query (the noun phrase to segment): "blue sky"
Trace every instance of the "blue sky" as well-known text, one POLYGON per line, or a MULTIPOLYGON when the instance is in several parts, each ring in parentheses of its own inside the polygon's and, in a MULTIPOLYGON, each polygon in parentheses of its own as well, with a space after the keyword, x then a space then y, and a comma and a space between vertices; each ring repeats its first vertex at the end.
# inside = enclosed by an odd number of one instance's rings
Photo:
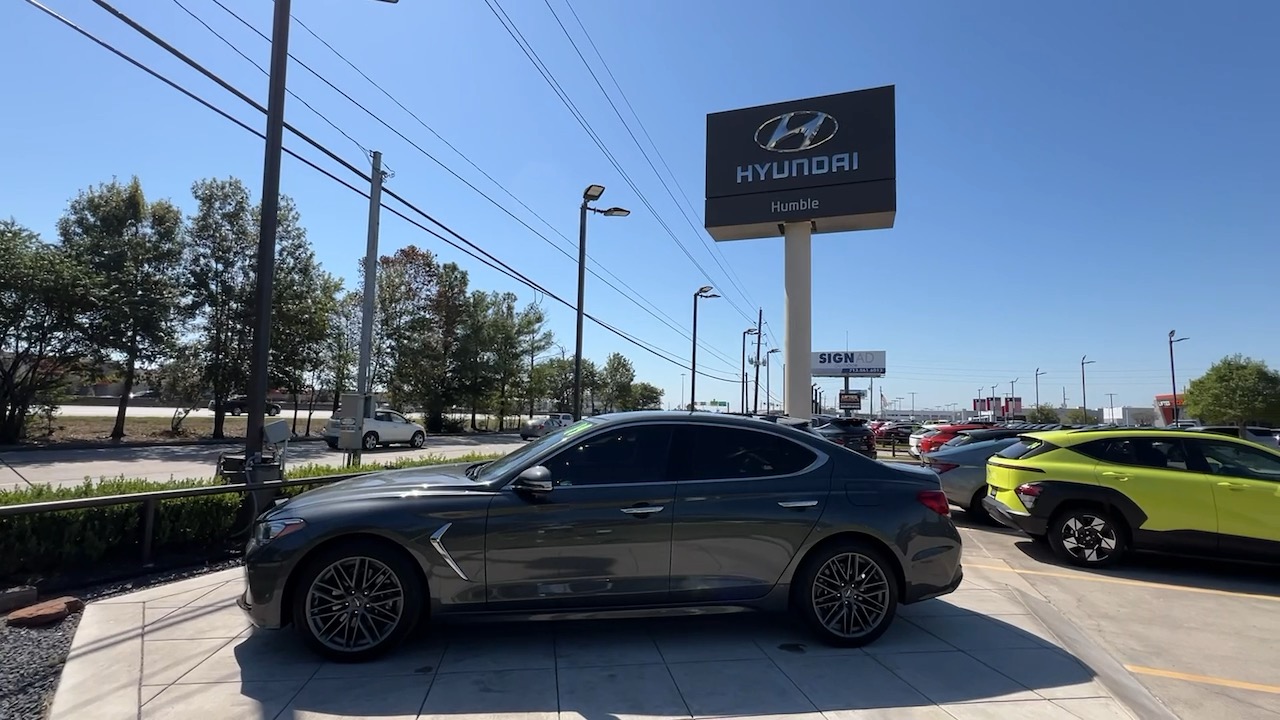
MULTIPOLYGON (((1079 404, 1081 354, 1090 355, 1088 404, 1149 404, 1169 387, 1167 331, 1192 338, 1178 346, 1179 383, 1236 351, 1272 361, 1280 355, 1280 337, 1270 331, 1280 234, 1280 91, 1273 29, 1280 25, 1280 4, 1260 2, 1187 3, 834 2, 798 5, 752 0, 570 1, 672 172, 667 193, 541 0, 502 0, 501 4, 638 188, 643 201, 590 140, 482 0, 403 0, 396 6, 361 0, 304 0, 293 12, 553 227, 536 219, 298 26, 292 30, 292 52, 572 255, 577 225, 577 202, 589 182, 608 186, 603 202, 630 208, 630 218, 592 217, 589 254, 622 294, 589 276, 588 311, 667 352, 687 359, 691 292, 709 281, 727 297, 701 306, 699 367, 729 378, 737 375, 742 331, 763 306, 769 345, 784 342, 781 238, 714 244, 701 228, 706 113, 891 83, 897 86, 898 216, 891 230, 814 237, 814 349, 879 349, 888 352, 888 375, 875 386, 920 408, 970 402, 979 386, 1016 387, 1029 404, 1037 366, 1042 400, 1079 404), (616 275, 680 333, 641 310, 616 275)), ((237 175, 257 192, 261 185, 262 142, 21 2, 0 6, 0 61, 6 69, 8 112, 0 113, 1 215, 12 216, 50 237, 67 200, 85 185, 137 174, 151 197, 168 197, 189 209, 192 180, 237 175)), ((288 86, 364 146, 381 150, 395 175, 388 186, 564 298, 574 298, 576 264, 296 64, 288 86)), ((322 263, 354 285, 356 262, 363 252, 367 201, 287 157, 281 187, 296 199, 322 263)), ((115 5, 258 99, 266 98, 266 78, 169 0, 115 0, 115 5)), ((263 118, 88 2, 45 0, 80 24, 260 128, 263 118)), ((413 227, 384 213, 382 250, 416 243, 468 268, 474 287, 534 293, 413 227)), ((616 349, 634 359, 640 377, 666 388, 668 405, 681 400, 682 370, 588 323, 585 352, 598 360, 616 349)), ((269 46, 210 0, 180 1, 264 66, 269 46)), ((361 164, 361 149, 291 97, 288 120, 352 161, 361 164)), ((573 312, 544 298, 558 341, 572 353, 573 312)), ((268 35, 270 1, 222 0, 268 35)), ((737 400, 737 386, 700 377, 698 397, 737 400)), ((563 0, 549 0, 589 59, 594 56, 563 0)), ((601 67, 596 68, 624 114, 639 129, 601 67)))

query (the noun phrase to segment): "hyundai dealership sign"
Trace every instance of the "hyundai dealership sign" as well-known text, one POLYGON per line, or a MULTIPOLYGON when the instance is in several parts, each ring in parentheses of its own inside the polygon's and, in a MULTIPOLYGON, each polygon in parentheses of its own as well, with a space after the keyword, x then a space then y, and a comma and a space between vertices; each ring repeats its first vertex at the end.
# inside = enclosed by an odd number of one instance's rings
POLYGON ((707 163, 705 227, 716 241, 779 236, 783 223, 813 221, 813 232, 832 232, 893 227, 896 211, 896 168, 895 87, 884 87, 710 114, 707 119, 707 163))
POLYGON ((883 377, 886 372, 886 351, 833 351, 831 352, 812 352, 811 373, 813 377, 883 377))

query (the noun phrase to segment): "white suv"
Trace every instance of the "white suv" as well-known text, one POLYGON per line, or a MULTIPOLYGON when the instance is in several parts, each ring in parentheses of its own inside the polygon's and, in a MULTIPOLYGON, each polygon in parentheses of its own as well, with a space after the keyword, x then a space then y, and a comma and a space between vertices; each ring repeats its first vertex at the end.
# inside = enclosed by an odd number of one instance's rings
MULTIPOLYGON (((371 418, 364 418, 364 434, 362 440, 363 450, 373 450, 379 447, 394 444, 406 444, 413 448, 420 448, 424 445, 426 436, 425 429, 420 425, 411 421, 402 414, 392 410, 378 409, 371 418)), ((323 434, 326 442, 331 449, 337 449, 338 445, 339 422, 338 418, 330 418, 325 427, 323 434)))

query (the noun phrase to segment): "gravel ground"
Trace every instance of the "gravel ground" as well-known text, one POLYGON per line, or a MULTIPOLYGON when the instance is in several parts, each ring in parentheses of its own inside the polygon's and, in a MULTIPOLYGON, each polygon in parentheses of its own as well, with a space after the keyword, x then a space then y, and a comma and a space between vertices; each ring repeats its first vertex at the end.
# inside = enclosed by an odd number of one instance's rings
MULTIPOLYGON (((39 628, 19 628, 0 623, 0 720, 42 720, 52 701, 64 662, 70 649, 81 615, 74 614, 55 625, 39 628)), ((174 569, 121 581, 66 591, 57 594, 77 596, 87 602, 235 567, 241 564, 239 557, 202 565, 174 569)))
POLYGON ((39 720, 45 716, 47 706, 51 702, 68 652, 81 616, 75 613, 57 624, 41 628, 18 628, 0 624, 0 718, 16 720, 39 720))

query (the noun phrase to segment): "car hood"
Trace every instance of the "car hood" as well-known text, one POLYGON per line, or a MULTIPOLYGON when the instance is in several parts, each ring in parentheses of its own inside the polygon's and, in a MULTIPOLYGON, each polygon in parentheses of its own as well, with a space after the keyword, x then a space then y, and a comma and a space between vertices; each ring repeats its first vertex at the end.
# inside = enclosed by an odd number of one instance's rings
POLYGON ((414 495, 460 495, 491 492, 488 487, 474 482, 465 476, 466 468, 475 463, 458 463, 454 464, 378 472, 332 483, 306 492, 276 506, 276 508, 288 507, 292 512, 312 506, 334 503, 351 503, 367 500, 393 498, 414 495))

